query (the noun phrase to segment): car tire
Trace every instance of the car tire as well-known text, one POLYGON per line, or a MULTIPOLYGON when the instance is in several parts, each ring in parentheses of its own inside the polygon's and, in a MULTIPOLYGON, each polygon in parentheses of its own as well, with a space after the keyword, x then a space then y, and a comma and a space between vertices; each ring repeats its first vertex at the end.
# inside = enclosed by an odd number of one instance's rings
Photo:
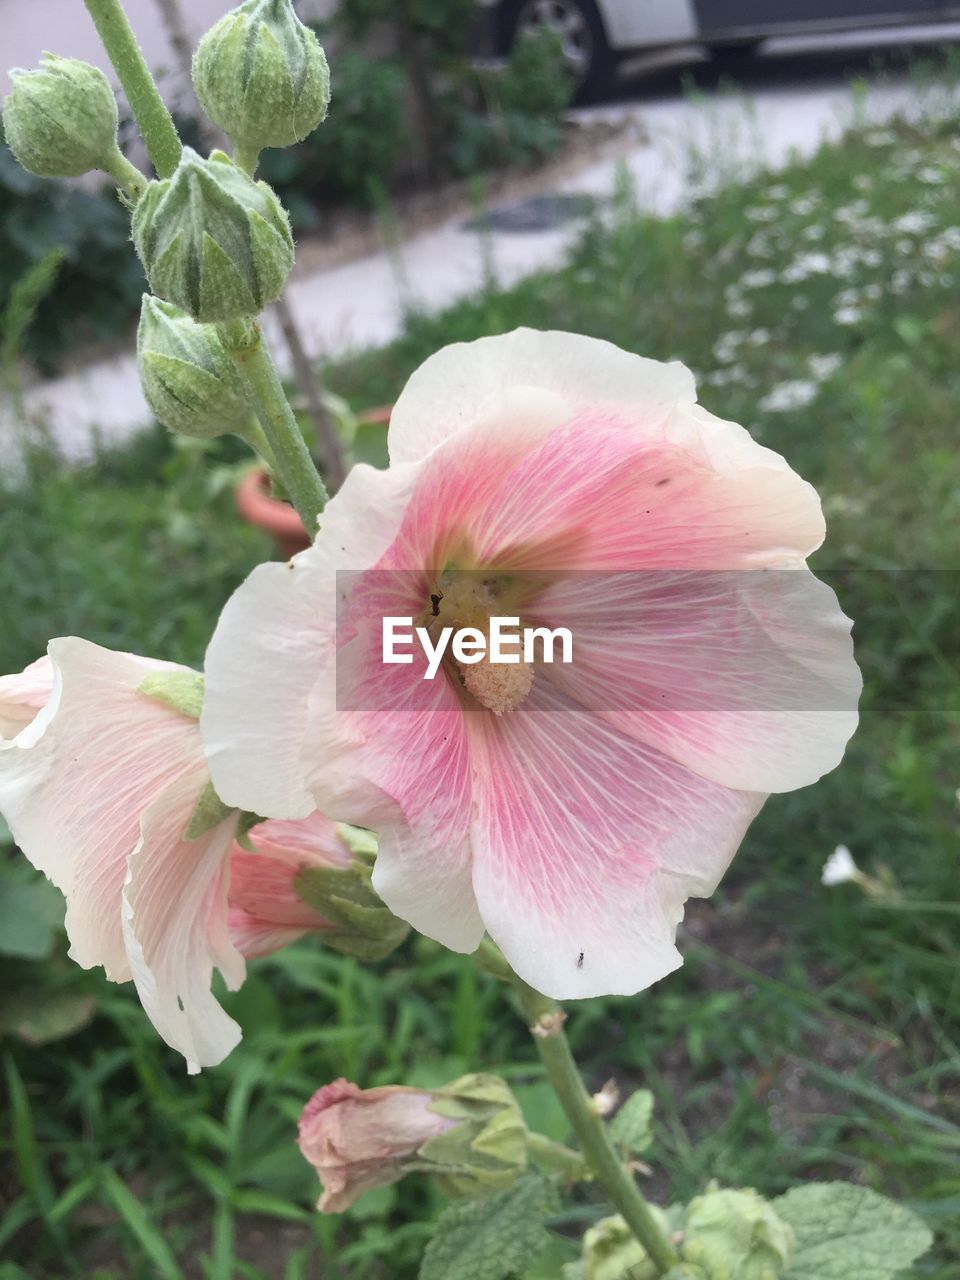
POLYGON ((587 102, 609 89, 615 80, 618 60, 609 43, 601 16, 592 0, 512 0, 505 8, 506 52, 523 32, 546 26, 555 28, 569 49, 568 65, 576 84, 575 102, 587 102))

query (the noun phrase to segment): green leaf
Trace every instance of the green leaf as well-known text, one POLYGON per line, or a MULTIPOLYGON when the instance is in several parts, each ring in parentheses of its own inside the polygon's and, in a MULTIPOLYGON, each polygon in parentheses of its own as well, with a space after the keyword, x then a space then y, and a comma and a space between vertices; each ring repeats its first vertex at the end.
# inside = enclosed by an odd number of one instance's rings
POLYGON ((21 994, 5 998, 0 1005, 0 1035, 10 1034, 32 1047, 38 1047, 69 1036, 88 1024, 96 1013, 97 1001, 95 996, 68 990, 61 991, 39 989, 29 995, 21 994))
POLYGON ((53 949, 57 933, 62 926, 64 915, 64 901, 60 893, 46 880, 32 871, 23 860, 22 865, 14 863, 5 865, 0 873, 0 954, 38 960, 48 956, 53 949))
POLYGON ((535 1175, 524 1175, 511 1187, 487 1199, 452 1204, 439 1216, 434 1233, 425 1251, 419 1275, 420 1280, 502 1280, 520 1273, 534 1264, 552 1239, 544 1226, 544 1219, 553 1211, 552 1190, 543 1179, 535 1175))
POLYGON ((867 1188, 839 1182, 798 1186, 772 1202, 776 1213, 792 1226, 796 1235, 796 1252, 788 1273, 789 1280, 893 1280, 931 1247, 933 1236, 929 1229, 913 1212, 867 1188))
POLYGON ((102 1174, 104 1192, 154 1267, 156 1275, 165 1280, 184 1280, 183 1273, 177 1264, 172 1252, 164 1237, 151 1222, 144 1206, 130 1191, 125 1184, 111 1168, 105 1168, 102 1174))
POLYGON ((208 782, 198 801, 184 836, 188 840, 198 839, 221 824, 235 811, 221 801, 214 789, 212 782, 208 782))
POLYGON ((632 1094, 620 1108, 609 1123, 609 1134, 615 1144, 629 1154, 640 1155, 647 1151, 652 1144, 653 1136, 652 1124, 655 1101, 653 1094, 647 1090, 638 1090, 632 1094))

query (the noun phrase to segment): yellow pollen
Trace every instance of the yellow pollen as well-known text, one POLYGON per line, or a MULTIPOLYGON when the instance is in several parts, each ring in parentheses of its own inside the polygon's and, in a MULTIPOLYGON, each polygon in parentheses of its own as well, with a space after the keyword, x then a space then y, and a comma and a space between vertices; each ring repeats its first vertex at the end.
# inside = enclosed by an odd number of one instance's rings
POLYGON ((517 709, 527 696, 532 686, 534 675, 534 666, 525 663, 513 664, 491 663, 486 654, 479 662, 472 664, 458 664, 466 688, 478 702, 498 716, 517 709))

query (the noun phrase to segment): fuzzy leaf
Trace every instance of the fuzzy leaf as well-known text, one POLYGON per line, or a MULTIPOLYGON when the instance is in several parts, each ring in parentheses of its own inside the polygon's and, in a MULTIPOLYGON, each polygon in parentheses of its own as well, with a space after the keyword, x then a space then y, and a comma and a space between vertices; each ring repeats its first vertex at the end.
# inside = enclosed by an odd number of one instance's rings
POLYGON ((145 696, 161 701, 176 711, 192 719, 199 719, 203 703, 204 681, 202 674, 192 671, 181 670, 155 672, 145 677, 138 687, 138 692, 145 696))
POLYGON ((553 1209, 551 1189, 543 1179, 535 1175, 524 1175, 511 1187, 486 1199, 453 1204, 440 1215, 433 1235, 426 1249, 419 1274, 420 1280, 501 1280, 521 1274, 534 1263, 552 1240, 544 1225, 544 1220, 553 1209))
POLYGON ((867 1188, 839 1182, 798 1186, 772 1202, 776 1213, 793 1227, 796 1237, 796 1251, 786 1280, 893 1280, 929 1249, 933 1238, 929 1229, 913 1212, 867 1188))
POLYGON ((616 1145, 630 1154, 639 1155, 647 1151, 653 1140, 652 1124, 655 1099, 650 1091, 641 1089, 633 1093, 624 1103, 611 1120, 609 1126, 610 1137, 616 1145))

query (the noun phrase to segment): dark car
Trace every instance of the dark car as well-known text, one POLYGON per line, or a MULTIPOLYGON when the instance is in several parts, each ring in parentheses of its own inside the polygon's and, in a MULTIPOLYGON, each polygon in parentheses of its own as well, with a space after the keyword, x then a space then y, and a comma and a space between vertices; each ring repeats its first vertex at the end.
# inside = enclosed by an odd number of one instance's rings
POLYGON ((926 0, 477 0, 479 22, 478 51, 491 56, 505 56, 518 34, 549 26, 562 40, 568 65, 584 97, 613 80, 619 60, 625 55, 695 43, 720 51, 748 53, 772 36, 827 32, 894 24, 960 20, 960 4, 934 4, 926 0))

